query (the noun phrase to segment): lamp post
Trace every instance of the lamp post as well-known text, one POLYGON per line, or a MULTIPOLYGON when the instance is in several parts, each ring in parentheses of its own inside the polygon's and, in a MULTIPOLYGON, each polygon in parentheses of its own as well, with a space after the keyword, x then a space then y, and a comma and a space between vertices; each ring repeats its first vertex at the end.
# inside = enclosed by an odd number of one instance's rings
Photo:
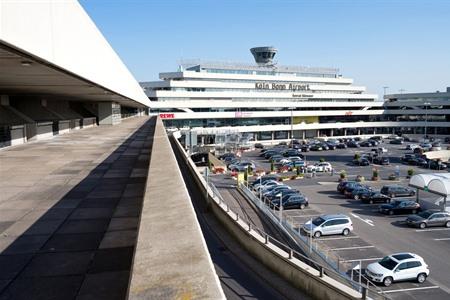
POLYGON ((384 93, 384 97, 386 94, 386 90, 390 87, 386 86, 383 86, 384 93))
POLYGON ((283 194, 281 192, 279 195, 280 200, 279 209, 279 221, 281 225, 282 223, 282 217, 283 211, 282 198, 283 194))
POLYGON ((424 103, 425 107, 425 122, 424 135, 424 139, 428 138, 427 137, 427 118, 428 120, 427 109, 428 105, 432 104, 428 102, 426 102, 424 103))
POLYGON ((291 148, 294 148, 293 142, 294 138, 293 133, 293 110, 297 107, 291 107, 287 108, 291 111, 291 116, 290 120, 291 128, 291 148))

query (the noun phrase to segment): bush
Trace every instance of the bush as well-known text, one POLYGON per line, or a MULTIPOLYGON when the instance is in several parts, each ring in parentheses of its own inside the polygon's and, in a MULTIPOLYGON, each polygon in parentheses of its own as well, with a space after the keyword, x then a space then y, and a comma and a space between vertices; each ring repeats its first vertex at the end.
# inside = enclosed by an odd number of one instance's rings
POLYGON ((408 169, 407 172, 407 173, 409 177, 413 176, 414 172, 414 169, 410 168, 412 169, 408 169))
POLYGON ((273 172, 274 170, 274 164, 275 163, 271 162, 270 167, 270 171, 273 172))
POLYGON ((396 175, 392 173, 392 174, 389 175, 388 179, 391 180, 396 180, 397 179, 396 175))
POLYGON ((354 159, 357 160, 361 158, 361 155, 359 153, 355 153, 354 155, 354 159))
POLYGON ((324 158, 320 158, 319 162, 322 162, 320 163, 325 162, 325 159, 324 158))
POLYGON ((363 176, 359 175, 357 175, 356 180, 358 182, 364 182, 365 180, 365 178, 363 176))
POLYGON ((299 176, 301 174, 300 169, 300 167, 298 167, 297 166, 296 171, 297 176, 299 176))
POLYGON ((379 173, 378 169, 373 169, 373 172, 372 177, 376 179, 379 177, 379 173))
POLYGON ((345 179, 347 176, 346 172, 343 170, 340 172, 340 177, 341 179, 345 179))

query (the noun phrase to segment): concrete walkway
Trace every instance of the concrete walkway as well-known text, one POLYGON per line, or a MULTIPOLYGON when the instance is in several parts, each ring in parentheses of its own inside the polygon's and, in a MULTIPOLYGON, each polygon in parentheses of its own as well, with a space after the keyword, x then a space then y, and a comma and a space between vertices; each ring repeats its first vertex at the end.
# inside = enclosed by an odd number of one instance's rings
POLYGON ((92 128, 56 137, 50 140, 31 143, 0 151, 0 299, 125 299, 127 291, 141 208, 148 168, 155 120, 143 117, 130 119, 117 126, 92 128))

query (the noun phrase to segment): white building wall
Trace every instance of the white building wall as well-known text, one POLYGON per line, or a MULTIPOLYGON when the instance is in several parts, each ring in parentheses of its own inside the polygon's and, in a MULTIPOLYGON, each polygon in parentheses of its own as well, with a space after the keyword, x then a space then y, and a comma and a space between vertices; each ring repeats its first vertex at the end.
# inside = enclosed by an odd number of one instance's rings
POLYGON ((144 105, 149 106, 150 102, 140 86, 79 3, 75 0, 0 0, 0 40, 62 68, 79 76, 144 105))

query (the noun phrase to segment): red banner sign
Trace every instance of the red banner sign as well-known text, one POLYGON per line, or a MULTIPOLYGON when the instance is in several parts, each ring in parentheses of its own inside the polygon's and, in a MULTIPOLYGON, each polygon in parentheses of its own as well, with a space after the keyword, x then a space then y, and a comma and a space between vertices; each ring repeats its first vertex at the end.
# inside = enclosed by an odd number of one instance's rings
POLYGON ((159 118, 164 119, 170 119, 174 118, 174 113, 162 113, 158 115, 161 117, 159 118))

